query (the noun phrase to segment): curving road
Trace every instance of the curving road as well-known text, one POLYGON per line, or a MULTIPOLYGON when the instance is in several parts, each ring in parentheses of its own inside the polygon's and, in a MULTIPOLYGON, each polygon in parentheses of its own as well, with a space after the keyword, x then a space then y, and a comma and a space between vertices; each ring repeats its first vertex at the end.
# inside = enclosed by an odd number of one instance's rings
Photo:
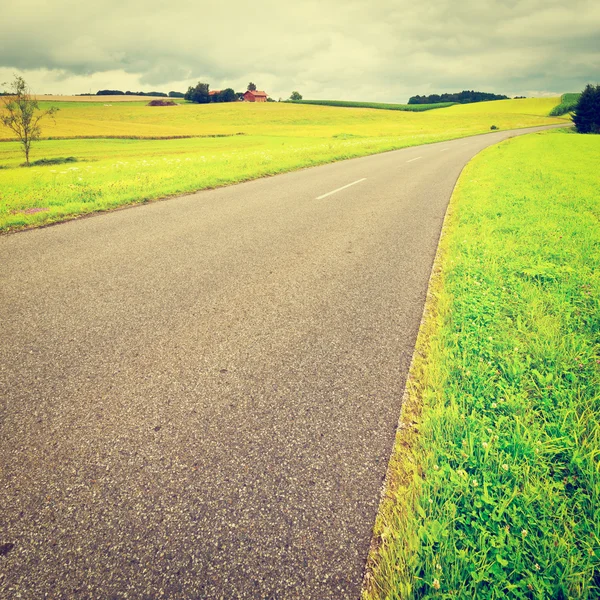
POLYGON ((14 598, 333 599, 358 598, 380 492, 400 410, 400 402, 423 307, 430 271, 448 201, 460 170, 481 148, 529 130, 495 133, 355 159, 79 220, 58 226, 0 237, 0 598, 14 598))

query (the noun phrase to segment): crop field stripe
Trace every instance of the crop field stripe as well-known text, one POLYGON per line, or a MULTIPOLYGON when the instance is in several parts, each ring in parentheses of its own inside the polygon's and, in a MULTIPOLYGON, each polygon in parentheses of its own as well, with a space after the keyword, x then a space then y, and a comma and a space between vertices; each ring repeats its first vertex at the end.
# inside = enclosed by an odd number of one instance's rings
POLYGON ((431 104, 398 104, 350 101, 322 100, 300 100, 298 101, 286 101, 286 103, 325 106, 356 108, 365 108, 400 111, 413 112, 423 112, 436 109, 445 108, 457 104, 451 102, 431 104))
POLYGON ((549 114, 551 116, 560 116, 572 112, 575 108, 578 102, 581 93, 566 93, 561 96, 561 102, 550 111, 549 114))

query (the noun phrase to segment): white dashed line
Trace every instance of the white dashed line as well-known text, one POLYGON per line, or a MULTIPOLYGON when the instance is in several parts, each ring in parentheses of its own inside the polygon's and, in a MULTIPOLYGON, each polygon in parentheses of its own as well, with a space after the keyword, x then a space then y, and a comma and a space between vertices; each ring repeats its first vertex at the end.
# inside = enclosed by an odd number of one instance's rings
POLYGON ((366 178, 362 178, 362 179, 356 181, 339 188, 320 196, 315 199, 319 200, 325 198, 329 196, 347 188, 361 182, 366 180, 366 178))
POLYGON ((443 152, 451 149, 452 148, 450 148, 445 148, 439 151, 443 152))
POLYGON ((408 161, 405 161, 408 163, 418 160, 424 157, 421 157, 423 156, 412 159, 408 161))

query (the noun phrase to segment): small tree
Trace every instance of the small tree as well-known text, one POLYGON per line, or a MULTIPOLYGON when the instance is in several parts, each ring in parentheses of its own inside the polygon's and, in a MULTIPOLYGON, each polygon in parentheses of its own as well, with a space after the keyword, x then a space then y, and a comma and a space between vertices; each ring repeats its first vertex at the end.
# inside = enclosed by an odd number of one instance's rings
POLYGON ((247 91, 256 91, 256 85, 252 82, 250 82, 247 87, 247 91))
POLYGON ((574 109, 574 113, 572 118, 578 133, 600 133, 600 85, 593 86, 588 84, 582 93, 574 109))
POLYGON ((290 100, 295 101, 303 100, 302 99, 303 97, 302 96, 298 91, 293 91, 290 97, 290 100))
POLYGON ((46 116, 51 116, 59 110, 54 107, 44 111, 40 110, 37 102, 31 95, 30 89, 22 77, 15 75, 14 81, 10 83, 9 94, 2 97, 0 105, 3 109, 0 113, 0 121, 3 125, 12 130, 22 145, 28 167, 29 163, 29 156, 32 142, 39 140, 41 133, 40 120, 46 116))

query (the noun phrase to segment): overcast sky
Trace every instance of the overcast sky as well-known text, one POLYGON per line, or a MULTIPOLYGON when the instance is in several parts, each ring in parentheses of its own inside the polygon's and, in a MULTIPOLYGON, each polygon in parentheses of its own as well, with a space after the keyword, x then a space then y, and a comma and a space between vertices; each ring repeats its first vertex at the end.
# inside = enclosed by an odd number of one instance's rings
POLYGON ((512 95, 553 95, 582 89, 586 83, 600 83, 600 2, 596 0, 302 0, 174 0, 103 0, 95 3, 78 0, 4 0, 0 25, 0 82, 11 80, 14 73, 22 74, 36 93, 76 94, 102 89, 180 91, 200 81, 209 83, 212 90, 230 87, 241 92, 250 80, 274 98, 286 98, 296 89, 307 98, 405 102, 410 95, 471 89, 512 95))

